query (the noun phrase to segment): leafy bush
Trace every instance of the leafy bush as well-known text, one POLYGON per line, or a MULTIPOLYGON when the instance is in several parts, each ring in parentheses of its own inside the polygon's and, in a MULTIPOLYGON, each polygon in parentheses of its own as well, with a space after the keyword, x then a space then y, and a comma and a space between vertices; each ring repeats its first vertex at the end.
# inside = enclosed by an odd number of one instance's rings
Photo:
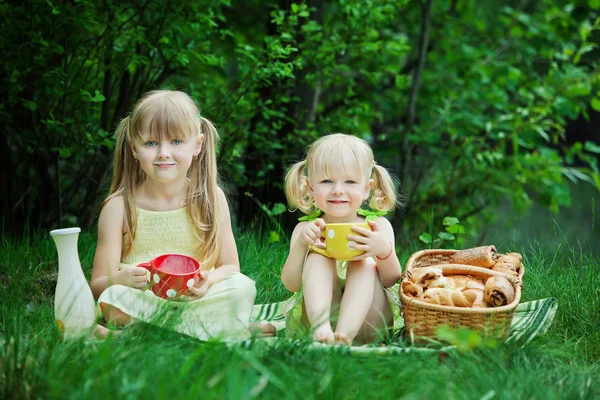
MULTIPOLYGON (((2 168, 1 179, 8 183, 1 203, 5 230, 18 232, 24 220, 37 229, 75 224, 90 228, 107 188, 114 127, 143 92, 160 87, 185 89, 197 99, 204 115, 217 123, 223 139, 220 155, 221 172, 233 199, 234 213, 242 224, 250 223, 262 214, 252 196, 270 209, 284 200, 281 184, 287 164, 300 158, 306 145, 327 132, 344 132, 358 135, 373 143, 379 163, 389 167, 400 180, 407 205, 392 218, 397 230, 412 238, 424 231, 432 209, 436 222, 451 214, 470 227, 493 220, 498 202, 507 196, 517 210, 525 211, 535 200, 554 210, 571 204, 567 181, 586 181, 600 189, 598 165, 599 138, 575 141, 565 129, 570 120, 600 110, 597 42, 599 37, 598 2, 548 0, 529 2, 396 1, 290 1, 132 2, 108 2, 101 8, 86 0, 65 4, 36 0, 26 3, 0 7, 4 21, 2 79, 7 92, 0 112, 5 128, 0 143, 7 168, 2 168)), ((288 214, 284 226, 293 222, 288 214)))

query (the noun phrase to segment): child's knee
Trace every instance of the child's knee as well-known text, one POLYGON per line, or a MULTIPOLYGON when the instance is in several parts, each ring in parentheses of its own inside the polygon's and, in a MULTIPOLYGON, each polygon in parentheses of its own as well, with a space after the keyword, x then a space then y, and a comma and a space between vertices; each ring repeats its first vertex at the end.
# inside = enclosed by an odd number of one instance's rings
POLYGON ((311 252, 307 257, 303 271, 303 275, 310 274, 315 270, 318 274, 331 273, 335 272, 336 268, 335 260, 324 256, 318 253, 311 252))
POLYGON ((236 272, 228 276, 227 279, 230 285, 236 289, 236 296, 242 299, 250 298, 254 299, 256 295, 256 286, 255 281, 251 279, 242 273, 236 272))
POLYGON ((370 257, 365 259, 356 261, 349 261, 348 264, 348 270, 352 269, 350 268, 357 269, 365 270, 367 271, 376 273, 377 271, 377 265, 375 261, 371 258, 370 257))
POLYGON ((125 313, 120 309, 110 304, 102 302, 99 302, 99 305, 102 311, 102 314, 104 321, 113 323, 118 326, 122 326, 126 325, 131 321, 131 317, 125 313))
POLYGON ((314 252, 311 251, 308 255, 306 259, 306 263, 318 263, 335 264, 335 260, 332 259, 321 254, 314 252))

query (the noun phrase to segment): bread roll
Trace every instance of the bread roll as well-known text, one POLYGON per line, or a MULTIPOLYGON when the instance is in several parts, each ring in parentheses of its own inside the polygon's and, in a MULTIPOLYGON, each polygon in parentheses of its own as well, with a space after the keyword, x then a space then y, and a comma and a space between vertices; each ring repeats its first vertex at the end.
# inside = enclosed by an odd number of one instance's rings
POLYGON ((486 304, 484 298, 484 293, 483 289, 466 289, 461 292, 465 297, 465 298, 472 308, 485 308, 486 304))
POLYGON ((522 255, 518 253, 514 252, 513 252, 505 254, 508 256, 515 257, 517 260, 518 258, 519 263, 522 263, 522 255))
POLYGON ((503 306, 512 303, 515 297, 515 294, 513 286, 506 278, 495 276, 487 279, 484 290, 484 298, 486 303, 491 306, 496 307, 503 306))
POLYGON ((455 288, 460 290, 471 289, 478 289, 483 291, 484 287, 484 284, 482 280, 465 275, 450 275, 445 277, 448 279, 453 280, 455 284, 455 288))
POLYGON ((516 257, 509 255, 501 255, 496 259, 496 264, 501 263, 507 263, 512 265, 516 267, 517 268, 521 265, 521 261, 516 257))
POLYGON ((417 298, 423 294, 423 287, 411 281, 403 281, 401 285, 401 289, 404 294, 409 297, 413 298, 417 298))
POLYGON ((455 281, 442 276, 436 279, 430 283, 427 287, 428 289, 435 288, 443 288, 454 289, 456 288, 455 281))
POLYGON ((492 267, 492 270, 516 277, 518 276, 517 268, 513 265, 508 263, 503 262, 499 263, 498 263, 492 267))
POLYGON ((443 276, 441 268, 429 267, 424 268, 415 268, 411 270, 411 275, 410 280, 415 283, 420 285, 425 289, 430 283, 438 278, 443 276))
POLYGON ((489 245, 462 250, 455 252, 450 258, 451 263, 459 264, 463 264, 487 268, 491 268, 496 263, 497 253, 495 246, 489 245))

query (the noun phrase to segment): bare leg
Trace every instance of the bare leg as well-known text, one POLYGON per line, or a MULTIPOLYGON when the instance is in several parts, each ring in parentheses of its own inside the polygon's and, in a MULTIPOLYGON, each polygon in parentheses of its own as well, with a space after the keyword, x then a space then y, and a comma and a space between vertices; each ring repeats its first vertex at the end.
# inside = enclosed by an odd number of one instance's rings
POLYGON ((302 277, 303 281, 303 294, 308 320, 314 330, 313 339, 320 342, 329 343, 333 343, 334 337, 330 319, 331 307, 334 291, 334 285, 337 285, 337 273, 335 264, 335 260, 328 258, 316 253, 310 253, 307 258, 302 277))
POLYGON ((339 318, 336 330, 336 339, 339 344, 351 344, 354 338, 357 334, 365 321, 371 307, 373 301, 375 282, 379 283, 376 268, 376 264, 371 258, 359 261, 349 262, 347 269, 346 283, 341 301, 339 318))
POLYGON ((123 327, 129 324, 133 320, 130 316, 126 314, 118 308, 102 302, 100 302, 100 305, 105 322, 111 323, 119 327, 123 327))
POLYGON ((109 336, 114 335, 118 335, 123 331, 119 330, 113 330, 109 329, 102 325, 98 324, 97 324, 93 327, 92 332, 90 338, 91 340, 100 339, 105 339, 109 336))
POLYGON ((386 337, 386 333, 392 333, 387 331, 391 331, 394 322, 393 313, 387 295, 377 276, 375 283, 373 301, 363 324, 356 338, 357 341, 361 343, 366 343, 381 342, 386 337))

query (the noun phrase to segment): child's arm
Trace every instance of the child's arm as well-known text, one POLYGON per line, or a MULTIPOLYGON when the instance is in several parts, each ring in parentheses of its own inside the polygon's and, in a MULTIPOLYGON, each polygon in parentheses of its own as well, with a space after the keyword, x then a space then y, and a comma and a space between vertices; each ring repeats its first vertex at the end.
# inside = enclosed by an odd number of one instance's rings
POLYGON ((124 211, 124 204, 122 196, 116 196, 108 201, 102 209, 99 217, 98 228, 98 239, 92 272, 92 276, 90 286, 96 300, 104 290, 109 286, 115 284, 121 284, 142 289, 147 286, 146 271, 144 268, 132 266, 119 271, 122 244, 124 211))
POLYGON ((369 257, 373 257, 377 264, 377 268, 380 281, 385 288, 390 287, 397 283, 400 278, 402 273, 400 263, 396 254, 394 245, 395 241, 394 232, 390 222, 386 218, 380 217, 375 221, 369 221, 372 231, 358 227, 352 229, 362 235, 349 235, 349 239, 354 241, 358 244, 354 248, 366 251, 359 256, 355 257, 355 260, 360 260, 369 257))
POLYGON ((221 215, 221 250, 215 265, 215 269, 208 274, 207 289, 215 282, 224 277, 234 272, 240 272, 239 259, 235 240, 232 229, 230 213, 228 203, 224 193, 219 187, 218 192, 218 198, 221 215))
POLYGON ((304 260, 310 244, 314 243, 321 236, 321 232, 325 225, 324 219, 319 218, 311 222, 300 222, 293 231, 290 243, 290 251, 283 268, 281 278, 284 285, 287 289, 293 292, 297 292, 301 289, 302 283, 302 275, 304 260))

